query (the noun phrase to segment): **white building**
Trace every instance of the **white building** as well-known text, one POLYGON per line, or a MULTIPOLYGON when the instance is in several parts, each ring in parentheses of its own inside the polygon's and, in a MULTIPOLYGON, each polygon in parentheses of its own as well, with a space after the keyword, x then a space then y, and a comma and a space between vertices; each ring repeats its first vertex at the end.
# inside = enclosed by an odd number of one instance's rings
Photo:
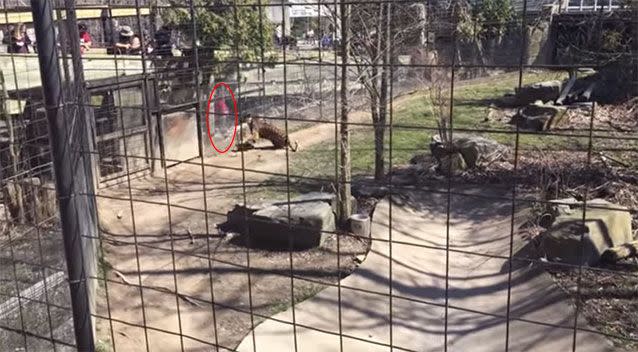
POLYGON ((303 20, 306 22, 310 22, 307 20, 316 19, 322 16, 322 20, 326 24, 330 22, 333 12, 334 11, 325 5, 321 5, 321 10, 317 4, 318 0, 271 0, 268 13, 268 17, 275 26, 280 25, 285 18, 285 27, 286 35, 290 35, 293 22, 297 19, 303 20))

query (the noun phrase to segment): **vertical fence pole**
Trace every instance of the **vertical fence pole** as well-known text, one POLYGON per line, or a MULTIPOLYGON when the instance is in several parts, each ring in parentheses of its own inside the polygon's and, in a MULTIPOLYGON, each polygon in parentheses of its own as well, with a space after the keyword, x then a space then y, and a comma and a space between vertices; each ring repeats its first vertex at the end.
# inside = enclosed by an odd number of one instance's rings
POLYGON ((93 184, 86 172, 84 161, 77 147, 83 144, 82 133, 86 132, 84 128, 79 128, 85 123, 80 116, 64 116, 61 83, 51 2, 47 0, 31 0, 32 11, 37 41, 39 64, 47 116, 61 222, 68 273, 76 342, 78 351, 94 351, 93 331, 89 303, 89 289, 85 267, 82 235, 91 232, 91 219, 84 216, 78 216, 80 210, 84 212, 88 209, 82 210, 81 196, 76 193, 77 187, 86 187, 93 184))
POLYGON ((632 0, 631 7, 632 14, 631 19, 631 27, 630 31, 633 32, 631 61, 633 64, 633 73, 632 92, 633 96, 638 96, 638 32, 638 0, 632 0))

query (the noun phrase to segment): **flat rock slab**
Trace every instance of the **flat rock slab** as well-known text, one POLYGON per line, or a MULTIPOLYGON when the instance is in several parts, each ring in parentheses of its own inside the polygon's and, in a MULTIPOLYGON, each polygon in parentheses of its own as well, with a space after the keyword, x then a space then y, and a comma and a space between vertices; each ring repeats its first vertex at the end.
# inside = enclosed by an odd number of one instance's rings
MULTIPOLYGON (((336 231, 337 200, 336 195, 325 192, 312 192, 298 196, 288 201, 263 204, 246 207, 237 204, 227 215, 227 222, 217 225, 224 232, 232 231, 250 235, 251 244, 274 249, 289 249, 291 244, 293 248, 298 250, 316 247, 322 244, 327 235, 336 231)), ((350 200, 354 213, 357 208, 357 200, 352 196, 350 200)))
MULTIPOLYGON (((311 192, 304 194, 300 195, 291 199, 291 204, 298 204, 318 201, 327 203, 331 206, 336 216, 337 212, 337 197, 335 194, 326 192, 311 192)), ((356 212, 357 206, 357 202, 355 198, 351 196, 351 199, 350 199, 353 212, 356 212)), ((286 204, 284 203, 276 203, 279 204, 286 204)))
POLYGON ((581 264, 590 266, 598 264, 603 253, 607 248, 621 245, 632 241, 631 216, 629 211, 624 207, 599 199, 595 199, 588 202, 586 211, 583 213, 583 204, 573 199, 556 200, 556 217, 551 227, 543 234, 542 249, 549 260, 577 265, 581 264), (583 224, 583 216, 585 216, 585 221, 583 224))
POLYGON ((248 217, 248 228, 252 241, 258 245, 286 249, 292 246, 293 249, 306 249, 321 246, 327 235, 335 231, 335 219, 332 207, 327 202, 319 201, 304 202, 288 204, 271 205, 255 212, 248 217))
MULTIPOLYGON (((422 351, 460 351, 487 352, 508 350, 513 351, 572 351, 575 311, 570 301, 541 268, 515 264, 509 279, 508 255, 510 247, 511 204, 509 192, 492 192, 483 195, 494 197, 489 199, 458 195, 465 192, 486 193, 459 188, 452 194, 449 235, 446 226, 446 192, 414 192, 407 194, 404 205, 392 205, 386 199, 377 205, 372 226, 372 247, 366 259, 354 273, 341 281, 341 288, 329 287, 312 298, 295 305, 294 331, 292 309, 282 312, 258 325, 254 331, 255 347, 251 332, 238 347, 237 351, 305 351, 391 351, 390 344, 397 350, 422 351), (445 251, 448 240, 451 251, 445 251), (509 337, 506 346, 506 330, 509 337)), ((576 352, 611 352, 614 348, 602 336, 586 330, 579 330, 576 335, 576 352)), ((588 328, 581 316, 577 325, 579 329, 588 328)), ((517 237, 514 244, 517 249, 521 244, 517 237)))
POLYGON ((543 102, 554 101, 559 98, 562 87, 562 82, 557 80, 547 81, 526 85, 516 89, 516 102, 520 105, 524 105, 533 103, 538 100, 543 102))

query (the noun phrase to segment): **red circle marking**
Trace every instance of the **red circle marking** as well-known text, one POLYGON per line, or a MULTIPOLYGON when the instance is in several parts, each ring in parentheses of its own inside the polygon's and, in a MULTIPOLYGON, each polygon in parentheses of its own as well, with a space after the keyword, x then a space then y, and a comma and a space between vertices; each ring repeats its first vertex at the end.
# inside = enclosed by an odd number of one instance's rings
POLYGON ((230 149, 234 142, 237 130, 238 122, 238 114, 237 103, 232 90, 229 85, 224 82, 218 82, 213 88, 209 96, 206 111, 206 121, 208 136, 211 144, 216 151, 221 154, 226 153, 230 149), (231 141, 225 149, 221 150, 215 145, 214 140, 211 133, 210 122, 210 108, 211 102, 215 92, 222 85, 230 94, 233 103, 233 107, 235 119, 234 129, 231 141))

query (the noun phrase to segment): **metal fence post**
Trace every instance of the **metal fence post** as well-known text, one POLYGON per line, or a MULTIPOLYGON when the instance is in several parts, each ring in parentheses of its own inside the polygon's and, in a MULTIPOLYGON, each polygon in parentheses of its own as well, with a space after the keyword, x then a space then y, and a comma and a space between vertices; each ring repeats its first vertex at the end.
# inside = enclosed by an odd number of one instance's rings
MULTIPOLYGON (((78 194, 85 190, 89 195, 93 184, 85 159, 79 149, 84 147, 87 141, 84 117, 79 114, 65 115, 54 24, 52 16, 52 3, 48 0, 31 0, 32 11, 37 40, 38 53, 43 92, 49 129, 49 133, 59 206, 60 216, 67 266, 77 350, 82 351, 95 351, 89 295, 90 290, 88 279, 90 275, 86 260, 95 260, 85 253, 86 244, 90 243, 94 225, 95 216, 83 216, 96 209, 89 209, 93 203, 85 199, 91 196, 78 194)), ((76 99, 79 95, 72 95, 72 99, 76 99)))

